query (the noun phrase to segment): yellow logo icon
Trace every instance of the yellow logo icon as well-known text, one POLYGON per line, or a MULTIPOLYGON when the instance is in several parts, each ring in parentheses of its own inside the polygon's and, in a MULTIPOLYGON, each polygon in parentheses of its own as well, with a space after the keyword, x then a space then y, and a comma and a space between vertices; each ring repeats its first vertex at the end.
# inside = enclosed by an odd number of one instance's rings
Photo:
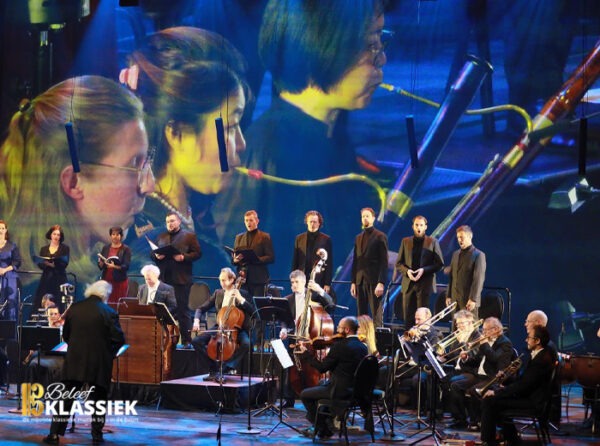
POLYGON ((44 404, 43 400, 44 392, 44 387, 38 383, 21 383, 22 403, 22 415, 27 416, 41 416, 44 412, 44 404))

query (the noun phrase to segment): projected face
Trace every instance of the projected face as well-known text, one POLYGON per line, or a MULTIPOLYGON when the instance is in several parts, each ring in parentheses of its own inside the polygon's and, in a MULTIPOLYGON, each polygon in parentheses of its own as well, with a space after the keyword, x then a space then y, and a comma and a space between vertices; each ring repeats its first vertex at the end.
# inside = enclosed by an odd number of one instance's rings
POLYGON ((224 188, 230 179, 233 167, 240 165, 239 153, 245 150, 246 144, 239 124, 242 118, 246 102, 243 90, 239 88, 236 93, 229 96, 216 111, 206 115, 204 128, 198 134, 187 129, 182 130, 178 147, 171 149, 170 164, 173 170, 181 179, 187 188, 205 194, 216 194, 224 188), (224 126, 227 154, 230 170, 227 174, 220 171, 219 152, 215 123, 217 117, 222 117, 224 126))
POLYGON ((112 148, 111 152, 98 163, 87 166, 78 177, 79 195, 75 201, 75 205, 79 215, 91 230, 91 237, 109 242, 105 227, 116 226, 127 228, 133 224, 135 214, 142 210, 146 194, 154 190, 154 179, 150 171, 145 168, 148 151, 148 142, 144 125, 141 120, 134 120, 122 125, 105 144, 112 148))
POLYGON ((4 223, 0 223, 0 240, 4 240, 6 238, 7 228, 5 224, 4 223))
POLYGON ((381 38, 381 34, 384 24, 384 16, 380 15, 372 24, 368 39, 365 43, 365 49, 361 57, 355 66, 351 68, 338 84, 332 89, 331 94, 338 98, 338 103, 336 108, 348 110, 362 109, 369 105, 373 94, 383 79, 383 73, 382 68, 387 61, 385 54, 382 49, 378 51, 382 47, 381 38))

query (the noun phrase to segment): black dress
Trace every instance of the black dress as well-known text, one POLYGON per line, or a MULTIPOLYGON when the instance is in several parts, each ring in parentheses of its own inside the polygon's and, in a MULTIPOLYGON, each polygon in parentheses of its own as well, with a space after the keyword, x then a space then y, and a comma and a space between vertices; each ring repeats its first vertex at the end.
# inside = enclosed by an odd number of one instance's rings
POLYGON ((60 285, 68 282, 66 271, 69 261, 70 249, 68 245, 61 243, 55 253, 50 253, 50 244, 40 248, 39 257, 49 257, 56 266, 52 267, 45 265, 43 261, 39 259, 38 265, 43 272, 36 292, 33 307, 34 311, 41 307, 41 301, 44 294, 49 293, 54 295, 56 304, 62 312, 62 307, 60 285))

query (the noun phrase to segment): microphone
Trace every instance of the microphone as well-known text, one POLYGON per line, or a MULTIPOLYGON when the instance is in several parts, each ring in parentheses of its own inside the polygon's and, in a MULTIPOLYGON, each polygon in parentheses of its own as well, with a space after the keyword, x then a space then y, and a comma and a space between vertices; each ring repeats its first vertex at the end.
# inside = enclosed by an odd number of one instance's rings
POLYGON ((67 122, 65 125, 65 129, 66 133, 70 156, 74 172, 79 174, 80 170, 79 160, 76 148, 72 122, 67 122))
POLYGON ((222 118, 218 116, 215 120, 216 133, 218 145, 219 155, 220 169, 222 173, 229 172, 229 167, 227 157, 227 153, 224 135, 224 127, 222 118))

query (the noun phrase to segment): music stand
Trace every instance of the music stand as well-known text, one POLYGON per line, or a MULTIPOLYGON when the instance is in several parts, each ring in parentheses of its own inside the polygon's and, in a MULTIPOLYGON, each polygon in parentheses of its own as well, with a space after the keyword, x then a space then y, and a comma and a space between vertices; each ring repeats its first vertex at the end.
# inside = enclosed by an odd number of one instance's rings
MULTIPOLYGON (((166 336, 170 336, 168 325, 175 326, 178 325, 164 302, 153 302, 149 307, 162 327, 166 336)), ((165 336, 161 336, 161 377, 163 372, 165 372, 165 365, 162 361, 168 362, 169 355, 165 359, 165 336)), ((167 364, 168 371, 165 375, 171 375, 171 364, 167 364)), ((157 410, 160 405, 160 398, 157 404, 157 410)), ((168 376, 164 379, 169 379, 168 376)))
MULTIPOLYGON (((258 319, 266 323, 271 325, 272 334, 272 338, 276 338, 275 325, 277 321, 284 323, 288 326, 294 326, 294 322, 289 303, 287 299, 268 296, 254 296, 254 302, 258 319)), ((267 397, 268 401, 263 408, 255 412, 254 416, 258 416, 268 411, 270 411, 277 415, 281 415, 282 408, 277 408, 271 401, 272 398, 267 397)), ((273 376, 273 362, 271 357, 270 363, 271 369, 268 375, 272 380, 273 376)), ((282 384, 280 381, 280 393, 282 390, 282 384)))
MULTIPOLYGON (((440 440, 444 441, 444 434, 436 428, 438 394, 437 394, 439 382, 438 379, 444 379, 447 375, 438 361, 431 345, 427 339, 424 339, 422 343, 425 349, 424 353, 432 368, 435 373, 432 373, 430 403, 430 419, 431 423, 429 427, 432 431, 430 433, 410 444, 410 446, 417 444, 428 438, 433 438, 436 445, 441 444, 440 440)), ((428 429, 426 428, 411 435, 411 436, 428 429)))

